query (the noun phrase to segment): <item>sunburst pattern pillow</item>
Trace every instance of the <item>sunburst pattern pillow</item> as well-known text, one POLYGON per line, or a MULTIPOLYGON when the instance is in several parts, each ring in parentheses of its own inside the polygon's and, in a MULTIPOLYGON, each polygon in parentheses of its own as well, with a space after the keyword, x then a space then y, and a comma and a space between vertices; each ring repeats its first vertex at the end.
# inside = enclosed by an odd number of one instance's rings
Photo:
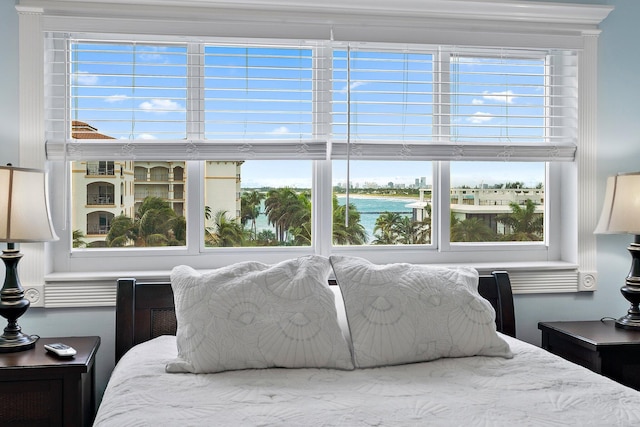
POLYGON ((167 372, 210 373, 238 369, 275 367, 294 368, 314 367, 323 368, 353 369, 350 350, 338 324, 334 295, 330 289, 327 280, 331 269, 328 258, 319 256, 309 256, 288 260, 272 266, 256 262, 243 262, 202 274, 188 266, 176 266, 171 275, 178 327, 177 332, 178 358, 167 365, 167 372))
POLYGON ((475 355, 513 357, 508 345, 496 332, 494 308, 477 292, 478 274, 474 268, 448 268, 404 263, 377 265, 361 258, 340 256, 331 256, 330 261, 344 300, 353 345, 354 365, 359 368, 427 361, 445 357, 459 357, 475 355))

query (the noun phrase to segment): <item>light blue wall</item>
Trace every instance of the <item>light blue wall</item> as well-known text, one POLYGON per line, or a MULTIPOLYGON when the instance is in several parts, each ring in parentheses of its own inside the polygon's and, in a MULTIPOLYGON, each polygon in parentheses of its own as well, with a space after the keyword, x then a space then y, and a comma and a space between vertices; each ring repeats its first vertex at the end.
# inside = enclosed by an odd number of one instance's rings
MULTIPOLYGON (((636 43, 640 38, 640 2, 636 0, 582 1, 575 0, 571 3, 608 4, 616 7, 602 25, 603 32, 599 41, 599 61, 598 92, 599 102, 598 141, 599 145, 597 171, 593 171, 600 183, 597 200, 600 207, 606 177, 614 173, 640 170, 640 103, 640 85, 635 82, 640 66, 640 52, 636 43)), ((594 293, 551 295, 516 295, 516 308, 519 338, 538 344, 541 337, 536 325, 539 321, 597 319, 606 316, 618 317, 627 311, 627 303, 618 292, 630 267, 630 258, 626 250, 631 236, 598 236, 598 257, 599 289, 594 293)), ((83 309, 46 309, 31 308, 19 321, 25 332, 45 336, 76 335, 100 335, 103 341, 98 357, 98 394, 102 393, 114 362, 114 311, 109 308, 83 309)), ((18 20, 13 0, 0 0, 0 57, 2 73, 0 80, 0 162, 17 162, 18 106, 18 20)))
POLYGON ((0 85, 0 165, 6 165, 7 163, 18 164, 19 157, 18 142, 19 131, 18 122, 19 115, 18 110, 18 21, 16 13, 14 0, 0 0, 0 41, 0 68, 1 72, 0 85))

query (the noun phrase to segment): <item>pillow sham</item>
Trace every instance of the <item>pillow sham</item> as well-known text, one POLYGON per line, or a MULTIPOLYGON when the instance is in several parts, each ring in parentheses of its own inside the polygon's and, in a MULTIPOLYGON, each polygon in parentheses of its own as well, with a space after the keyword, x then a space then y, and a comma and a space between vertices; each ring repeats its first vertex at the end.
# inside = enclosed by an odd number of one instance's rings
POLYGON ((354 365, 358 368, 400 364, 432 360, 445 357, 459 357, 481 355, 511 358, 512 354, 508 345, 496 332, 494 308, 478 292, 478 273, 475 269, 466 267, 450 268, 402 263, 377 265, 361 258, 341 256, 331 256, 330 261, 344 300, 347 318, 353 346, 354 365))
POLYGON ((353 369, 350 350, 338 324, 334 298, 327 281, 331 269, 328 258, 319 256, 305 256, 270 265, 249 261, 243 262, 201 274, 189 266, 181 265, 172 269, 171 280, 176 309, 178 358, 166 365, 166 372, 211 373, 238 369, 280 367, 299 368, 303 367, 353 369))

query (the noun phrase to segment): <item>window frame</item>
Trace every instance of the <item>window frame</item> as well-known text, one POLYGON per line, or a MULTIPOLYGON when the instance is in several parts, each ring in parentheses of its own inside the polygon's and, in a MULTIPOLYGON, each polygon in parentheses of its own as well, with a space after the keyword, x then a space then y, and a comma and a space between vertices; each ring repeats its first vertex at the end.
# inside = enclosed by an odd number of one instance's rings
MULTIPOLYGON (((575 163, 549 172, 551 179, 563 179, 573 191, 560 195, 562 189, 549 190, 547 199, 559 204, 560 223, 578 222, 574 230, 565 231, 555 260, 527 262, 517 261, 484 262, 480 260, 472 264, 480 269, 509 268, 511 272, 533 275, 542 268, 541 274, 553 277, 566 277, 568 282, 553 288, 530 286, 533 281, 521 280, 520 292, 560 292, 596 289, 595 254, 595 239, 591 234, 596 221, 595 185, 587 173, 594 168, 595 136, 595 76, 597 61, 597 25, 613 8, 601 6, 539 5, 530 11, 532 18, 526 31, 515 30, 509 22, 518 15, 516 2, 487 2, 497 13, 499 32, 478 6, 469 1, 459 10, 446 10, 447 19, 418 36, 432 39, 450 38, 449 45, 462 39, 484 41, 507 40, 502 32, 517 34, 508 42, 529 45, 544 44, 553 39, 561 47, 572 46, 581 49, 579 150, 575 163), (486 23, 473 30, 465 29, 465 21, 470 17, 486 23), (549 26, 549 22, 558 22, 559 12, 563 23, 560 30, 549 26), (465 30, 456 33, 452 28, 465 30)), ((83 12, 79 6, 47 9, 29 0, 22 0, 18 6, 21 32, 20 55, 21 82, 20 87, 21 99, 29 100, 20 106, 20 152, 22 166, 47 167, 52 182, 60 182, 61 176, 65 176, 66 167, 45 160, 42 138, 44 127, 42 86, 28 83, 37 80, 43 69, 44 54, 40 36, 44 30, 67 30, 71 28, 79 31, 112 28, 118 16, 93 9, 96 19, 83 22, 77 19, 83 12)), ((114 272, 104 272, 104 262, 89 262, 90 255, 76 271, 61 271, 59 266, 68 265, 69 259, 61 259, 60 245, 71 246, 67 236, 56 243, 22 249, 29 254, 21 269, 31 271, 21 276, 24 283, 51 286, 52 296, 60 285, 78 281, 90 282, 134 272, 141 277, 166 277, 168 272, 146 263, 137 263, 137 267, 123 266, 114 272)), ((164 19, 151 20, 140 31, 148 33, 167 27, 166 20, 176 19, 172 32, 185 35, 195 32, 228 31, 231 35, 240 30, 236 20, 252 21, 256 18, 245 10, 237 12, 232 31, 229 23, 214 30, 207 30, 216 19, 212 15, 195 23, 180 21, 179 9, 166 6, 159 13, 164 19)), ((330 200, 331 178, 329 161, 313 161, 314 190, 312 197, 313 213, 322 219, 314 223, 315 233, 329 233, 330 209, 320 200, 330 200)), ((293 28, 294 32, 323 32, 327 35, 333 31, 338 38, 364 30, 367 26, 348 26, 354 16, 335 13, 336 25, 330 28, 320 22, 293 28)), ((388 17, 373 16, 372 21, 385 23, 376 37, 390 37, 391 31, 401 29, 407 21, 423 21, 430 16, 420 16, 411 19, 393 14, 388 17)), ((253 255, 259 255, 251 248, 240 248, 233 257, 217 250, 209 263, 194 259, 197 268, 211 268, 253 255)), ((262 262, 274 262, 286 257, 306 254, 298 248, 277 248, 269 253, 260 252, 262 262)), ((325 238, 310 248, 318 254, 341 253, 353 254, 359 248, 345 247, 332 249, 325 238)), ((60 218, 66 214, 59 187, 52 190, 54 222, 60 228, 60 218)), ((273 35, 284 31, 275 15, 258 30, 273 35)), ((198 253, 199 249, 188 248, 184 251, 167 250, 166 255, 176 253, 178 263, 198 253)), ((411 258, 405 246, 393 251, 397 257, 410 262, 429 262, 429 260, 411 258)), ((386 252, 378 250, 367 255, 373 262, 390 262, 386 252)), ((297 22, 310 18, 306 11, 298 9, 287 14, 297 22)), ((189 200, 202 200, 202 194, 194 186, 186 185, 189 200)), ((117 31, 124 32, 140 26, 132 20, 118 26, 117 31)), ((418 37, 414 26, 403 31, 407 43, 418 37)), ((116 12, 132 15, 136 13, 126 7, 116 12)), ((197 230, 190 226, 189 238, 193 239, 197 230)), ((137 254, 127 250, 127 257, 140 258, 137 254)), ((192 173, 201 173, 192 169, 187 172, 189 182, 192 173)), ((75 305, 69 301, 64 301, 61 306, 75 305)), ((365 5, 359 5, 361 13, 366 11, 365 5)), ((81 304, 94 305, 91 300, 81 304)), ((441 200, 449 195, 440 194, 441 200)), ((520 280, 514 280, 516 288, 520 280)))

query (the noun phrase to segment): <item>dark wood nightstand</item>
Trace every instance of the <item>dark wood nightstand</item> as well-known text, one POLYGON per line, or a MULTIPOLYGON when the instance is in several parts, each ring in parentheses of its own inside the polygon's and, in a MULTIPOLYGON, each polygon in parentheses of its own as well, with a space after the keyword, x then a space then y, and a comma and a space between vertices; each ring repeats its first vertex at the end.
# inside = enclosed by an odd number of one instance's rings
POLYGON ((91 426, 95 412, 95 356, 100 343, 100 337, 74 337, 42 338, 37 341, 35 348, 17 353, 0 353, 0 425, 6 426, 91 426), (62 342, 75 348, 77 352, 75 358, 63 359, 50 355, 42 345, 55 342, 62 342))
POLYGON ((538 323, 538 327, 542 332, 542 347, 547 350, 566 359, 635 389, 640 390, 640 331, 631 331, 615 327, 613 320, 601 321, 544 322, 538 323))

